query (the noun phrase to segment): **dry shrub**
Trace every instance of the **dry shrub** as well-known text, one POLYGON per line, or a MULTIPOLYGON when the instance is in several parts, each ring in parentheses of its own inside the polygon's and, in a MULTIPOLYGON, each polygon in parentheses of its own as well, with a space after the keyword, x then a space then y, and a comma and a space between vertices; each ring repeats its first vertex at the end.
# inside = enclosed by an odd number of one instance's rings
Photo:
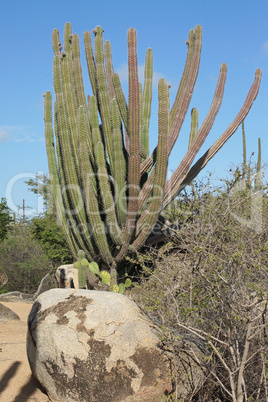
POLYGON ((150 250, 146 255, 137 255, 137 261, 143 270, 143 278, 140 283, 132 292, 133 297, 161 329, 163 343, 172 353, 174 360, 174 370, 173 375, 175 386, 173 400, 186 401, 268 401, 268 339, 267 335, 268 315, 267 311, 268 283, 268 209, 267 189, 237 188, 233 191, 237 183, 236 179, 223 188, 212 191, 209 187, 202 194, 195 188, 191 196, 177 200, 176 208, 168 211, 170 220, 170 211, 180 219, 181 229, 175 231, 167 243, 158 250, 150 250), (191 218, 183 222, 182 211, 186 210, 186 204, 191 212, 191 218))

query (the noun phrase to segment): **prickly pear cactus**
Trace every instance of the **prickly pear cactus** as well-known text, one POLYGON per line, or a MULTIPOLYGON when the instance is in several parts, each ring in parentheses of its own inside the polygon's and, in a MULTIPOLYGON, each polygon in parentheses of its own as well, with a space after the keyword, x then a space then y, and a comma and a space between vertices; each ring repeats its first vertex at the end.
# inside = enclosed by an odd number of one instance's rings
POLYGON ((101 281, 105 285, 107 286, 107 290, 118 293, 124 293, 125 289, 131 286, 132 282, 130 278, 126 279, 125 283, 120 283, 118 286, 117 277, 117 271, 112 268, 110 273, 105 270, 100 271, 97 262, 89 262, 85 257, 85 253, 81 250, 79 250, 78 255, 78 259, 74 264, 74 268, 78 270, 78 280, 80 289, 87 289, 87 274, 91 274, 89 275, 95 277, 95 282, 101 281))

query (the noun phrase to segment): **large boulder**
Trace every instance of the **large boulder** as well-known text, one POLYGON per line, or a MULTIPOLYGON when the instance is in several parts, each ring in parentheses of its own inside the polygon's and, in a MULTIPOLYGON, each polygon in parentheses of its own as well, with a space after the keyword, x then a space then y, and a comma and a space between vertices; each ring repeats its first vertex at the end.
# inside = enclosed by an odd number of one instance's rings
POLYGON ((156 329, 149 320, 140 310, 135 303, 122 294, 78 289, 52 289, 40 295, 34 304, 28 318, 27 353, 31 369, 34 375, 44 387, 52 401, 79 401, 112 402, 123 401, 127 402, 158 401, 173 390, 170 378, 170 361, 161 348, 156 329))

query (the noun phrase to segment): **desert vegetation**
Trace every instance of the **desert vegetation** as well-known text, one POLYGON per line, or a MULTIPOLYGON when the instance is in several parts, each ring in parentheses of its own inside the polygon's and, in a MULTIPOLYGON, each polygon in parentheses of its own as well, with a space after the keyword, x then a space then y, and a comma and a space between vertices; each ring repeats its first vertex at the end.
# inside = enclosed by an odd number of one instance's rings
POLYGON ((156 250, 149 250, 132 261, 143 273, 138 285, 132 291, 132 296, 155 323, 162 328, 162 341, 175 359, 173 372, 175 385, 174 400, 185 401, 266 401, 268 397, 267 368, 268 358, 267 320, 268 294, 268 230, 267 221, 268 208, 267 187, 256 191, 261 191, 261 210, 258 196, 252 187, 248 186, 242 190, 237 186, 239 169, 235 169, 235 176, 212 190, 210 183, 193 184, 192 191, 186 193, 176 200, 176 206, 167 211, 169 218, 179 221, 180 229, 175 229, 168 241, 156 250))

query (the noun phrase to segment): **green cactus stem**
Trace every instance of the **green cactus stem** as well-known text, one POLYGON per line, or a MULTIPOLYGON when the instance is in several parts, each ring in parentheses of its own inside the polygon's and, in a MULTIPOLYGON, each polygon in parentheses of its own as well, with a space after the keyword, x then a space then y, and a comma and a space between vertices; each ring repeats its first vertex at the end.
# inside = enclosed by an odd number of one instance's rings
POLYGON ((254 191, 260 191, 262 187, 262 180, 261 163, 261 140, 262 139, 258 138, 258 155, 257 164, 256 175, 254 191))

